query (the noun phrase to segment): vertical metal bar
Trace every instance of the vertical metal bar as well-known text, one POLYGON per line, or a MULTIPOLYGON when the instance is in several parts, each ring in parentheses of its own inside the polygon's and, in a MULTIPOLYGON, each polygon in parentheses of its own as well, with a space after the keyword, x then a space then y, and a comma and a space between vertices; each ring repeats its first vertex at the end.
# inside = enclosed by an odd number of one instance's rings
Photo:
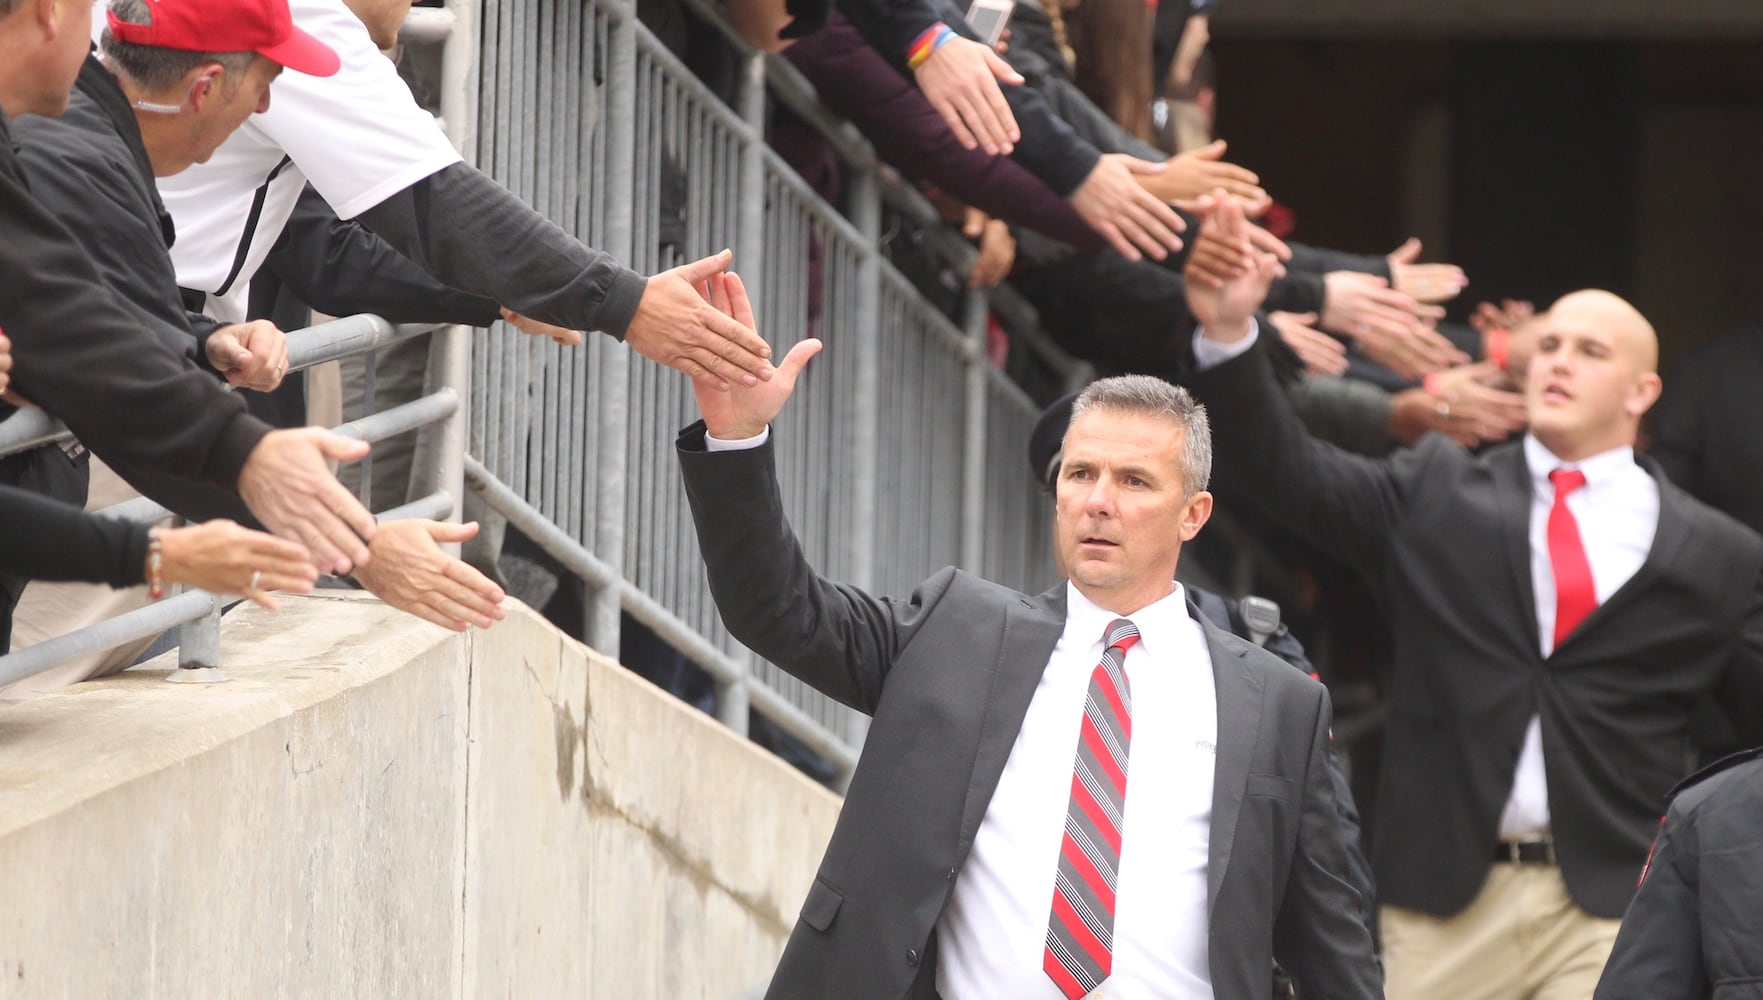
POLYGON ((987 368, 989 361, 986 350, 987 336, 988 302, 983 291, 971 291, 965 296, 963 325, 967 340, 965 399, 966 407, 962 457, 963 464, 961 518, 961 565, 972 572, 983 573, 985 514, 988 403, 987 368))
MULTIPOLYGON (((597 504, 593 551, 620 577, 626 576, 624 554, 626 468, 629 444, 629 349, 602 339, 598 344, 600 435, 603 442, 596 484, 597 504)), ((607 124, 608 164, 612 166, 603 179, 608 187, 607 251, 624 260, 633 260, 633 171, 639 166, 634 157, 636 113, 635 87, 609 86, 607 124)), ((588 595, 587 642, 607 656, 618 657, 621 601, 616 591, 588 595)), ((607 80, 634 82, 637 72, 635 20, 628 12, 613 18, 608 47, 607 80)))
POLYGON ((178 627, 179 667, 186 670, 199 670, 220 667, 220 633, 221 603, 218 598, 211 598, 208 613, 201 618, 184 623, 178 627))

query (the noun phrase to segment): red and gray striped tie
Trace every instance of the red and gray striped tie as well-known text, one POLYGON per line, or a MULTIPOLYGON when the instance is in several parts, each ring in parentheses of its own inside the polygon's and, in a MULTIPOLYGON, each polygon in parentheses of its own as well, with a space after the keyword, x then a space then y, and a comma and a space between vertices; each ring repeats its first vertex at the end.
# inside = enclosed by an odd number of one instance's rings
POLYGON ((1104 633, 1106 648, 1091 676, 1075 758, 1067 816, 1054 888, 1043 968, 1066 997, 1076 1000, 1094 990, 1111 973, 1115 908, 1131 727, 1131 689, 1123 666, 1126 652, 1140 637, 1132 621, 1122 618, 1112 621, 1104 633))

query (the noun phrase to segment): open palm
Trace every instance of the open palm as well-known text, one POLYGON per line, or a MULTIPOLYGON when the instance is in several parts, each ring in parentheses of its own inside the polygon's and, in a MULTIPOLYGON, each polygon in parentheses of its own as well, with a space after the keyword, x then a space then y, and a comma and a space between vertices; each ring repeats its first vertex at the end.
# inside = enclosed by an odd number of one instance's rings
MULTIPOLYGON (((738 440, 756 436, 764 430, 783 408, 808 360, 820 351, 822 343, 815 338, 797 343, 789 352, 772 379, 750 387, 738 383, 726 385, 715 378, 693 378, 693 390, 697 405, 710 435, 722 440, 738 440)), ((749 329, 756 329, 751 304, 740 278, 734 273, 718 273, 709 280, 711 305, 749 329)))

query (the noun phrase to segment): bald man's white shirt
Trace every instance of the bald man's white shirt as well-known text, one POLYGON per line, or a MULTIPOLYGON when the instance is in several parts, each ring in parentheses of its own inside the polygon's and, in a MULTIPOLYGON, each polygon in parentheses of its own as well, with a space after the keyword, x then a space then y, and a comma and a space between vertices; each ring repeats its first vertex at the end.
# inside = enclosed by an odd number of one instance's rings
MULTIPOLYGON (((462 160, 430 113, 420 107, 390 60, 375 46, 365 26, 341 0, 289 0, 294 23, 336 50, 342 63, 337 74, 323 79, 287 70, 272 85, 270 111, 252 117, 219 148, 209 162, 156 182, 177 231, 172 253, 180 286, 206 294, 203 311, 225 323, 245 320, 249 283, 284 229, 308 180, 341 218, 351 219, 409 186, 462 160)), ((104 25, 103 4, 95 5, 95 37, 104 25)))

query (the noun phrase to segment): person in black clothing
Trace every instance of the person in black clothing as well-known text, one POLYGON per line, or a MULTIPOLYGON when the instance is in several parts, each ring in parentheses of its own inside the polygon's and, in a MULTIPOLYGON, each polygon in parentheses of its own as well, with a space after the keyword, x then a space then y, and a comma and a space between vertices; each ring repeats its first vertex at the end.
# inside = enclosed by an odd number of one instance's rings
POLYGON ((7 221, 6 239, 0 241, 0 327, 11 338, 15 363, 0 420, 26 399, 62 419, 95 452, 132 468, 174 470, 187 480, 238 493, 271 529, 305 542, 322 568, 346 571, 369 558, 365 540, 375 532, 371 516, 330 475, 326 460, 354 461, 366 453, 368 446, 317 430, 272 432, 189 357, 149 334, 105 293, 89 258, 63 224, 37 202, 21 170, 11 129, 13 115, 62 113, 89 44, 90 4, 50 0, 0 0, 0 217, 7 221))
POLYGON ((1763 324, 1752 324, 1697 348, 1675 366, 1654 412, 1654 433, 1647 451, 1660 464, 1672 481, 1699 499, 1763 534, 1763 438, 1742 431, 1754 421, 1755 398, 1763 382, 1763 324))
POLYGON ((1763 747, 1725 757, 1683 781, 1669 795, 1669 807, 1641 877, 1641 884, 1624 917, 1615 947, 1594 995, 1594 1000, 1654 1000, 1660 998, 1753 1000, 1763 993, 1763 884, 1763 839, 1758 836, 1758 818, 1763 815, 1763 747))

